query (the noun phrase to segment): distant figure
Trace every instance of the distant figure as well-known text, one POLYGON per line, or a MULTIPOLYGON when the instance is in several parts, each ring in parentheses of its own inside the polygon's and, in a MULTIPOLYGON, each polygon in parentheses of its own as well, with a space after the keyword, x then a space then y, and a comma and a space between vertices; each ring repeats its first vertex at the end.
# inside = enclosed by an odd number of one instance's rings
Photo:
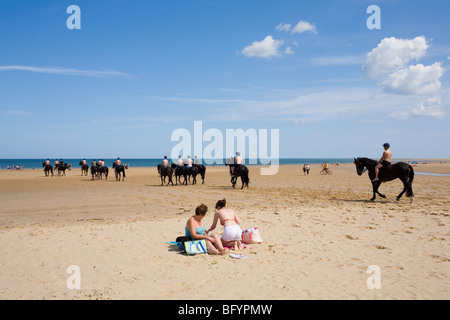
POLYGON ((306 166, 307 175, 309 175, 310 171, 310 166, 308 163, 306 166))
POLYGON ((390 166, 391 165, 392 153, 390 149, 389 151, 390 145, 389 143, 385 143, 383 146, 385 151, 384 151, 382 156, 380 160, 378 161, 376 166, 375 169, 375 177, 372 181, 374 182, 379 181, 379 169, 383 167, 386 168, 390 166))
POLYGON ((197 156, 195 156, 194 163, 195 164, 200 165, 201 164, 200 161, 197 156))
POLYGON ((306 174, 306 164, 304 164, 303 168, 303 172, 305 176, 306 174))

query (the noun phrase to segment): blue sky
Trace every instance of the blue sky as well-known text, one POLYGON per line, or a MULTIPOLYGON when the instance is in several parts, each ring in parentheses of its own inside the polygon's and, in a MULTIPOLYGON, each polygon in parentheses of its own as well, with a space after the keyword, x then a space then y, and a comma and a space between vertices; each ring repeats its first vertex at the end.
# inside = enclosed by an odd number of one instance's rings
POLYGON ((449 91, 450 37, 449 2, 445 0, 418 1, 410 0, 383 1, 347 0, 336 1, 260 0, 171 0, 49 1, 0 0, 0 125, 2 132, 0 143, 0 158, 72 158, 87 157, 158 158, 169 154, 177 142, 171 141, 171 135, 176 129, 185 128, 193 133, 194 121, 202 121, 204 130, 215 128, 225 133, 225 129, 280 129, 280 157, 381 157, 383 143, 390 142, 395 158, 450 157, 449 91), (371 15, 366 12, 371 4, 381 8, 381 29, 368 30, 366 22, 371 15), (81 11, 81 29, 69 30, 66 23, 71 14, 65 12, 70 5, 77 5, 81 11))

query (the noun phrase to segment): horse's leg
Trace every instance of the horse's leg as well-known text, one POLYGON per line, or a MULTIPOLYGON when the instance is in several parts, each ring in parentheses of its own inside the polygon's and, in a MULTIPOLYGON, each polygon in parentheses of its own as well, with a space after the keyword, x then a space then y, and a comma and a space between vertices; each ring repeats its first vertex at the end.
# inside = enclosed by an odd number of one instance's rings
POLYGON ((241 176, 241 183, 242 181, 241 191, 244 187, 244 176, 241 176))
POLYGON ((381 197, 386 199, 386 196, 383 194, 382 194, 378 191, 380 186, 382 183, 382 181, 380 180, 376 182, 376 193, 381 197))
POLYGON ((401 178, 401 180, 403 184, 404 187, 402 191, 397 197, 397 201, 399 201, 405 192, 407 192, 409 187, 409 183, 408 183, 407 179, 401 178))
POLYGON ((372 182, 373 192, 373 196, 370 200, 371 202, 375 201, 376 197, 377 189, 376 184, 377 184, 376 182, 372 182))

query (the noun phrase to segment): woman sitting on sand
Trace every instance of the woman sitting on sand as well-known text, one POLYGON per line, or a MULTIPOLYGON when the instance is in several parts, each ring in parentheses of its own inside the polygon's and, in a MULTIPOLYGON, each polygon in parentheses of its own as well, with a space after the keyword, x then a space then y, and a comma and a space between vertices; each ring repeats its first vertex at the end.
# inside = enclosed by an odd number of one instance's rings
POLYGON ((226 208, 226 200, 219 200, 216 204, 216 211, 213 219, 213 223, 211 227, 208 231, 208 233, 212 231, 216 228, 217 222, 220 218, 220 222, 224 227, 224 232, 221 239, 222 245, 226 247, 234 247, 234 249, 239 249, 239 250, 243 248, 241 241, 242 231, 240 227, 239 228, 240 223, 239 219, 236 213, 232 209, 226 208))
POLYGON ((202 221, 206 214, 208 210, 207 206, 203 204, 197 207, 195 211, 195 215, 189 218, 186 224, 185 231, 185 236, 190 238, 193 240, 206 240, 207 248, 209 254, 218 255, 224 255, 224 248, 220 239, 216 233, 210 236, 204 234, 206 229, 202 221))

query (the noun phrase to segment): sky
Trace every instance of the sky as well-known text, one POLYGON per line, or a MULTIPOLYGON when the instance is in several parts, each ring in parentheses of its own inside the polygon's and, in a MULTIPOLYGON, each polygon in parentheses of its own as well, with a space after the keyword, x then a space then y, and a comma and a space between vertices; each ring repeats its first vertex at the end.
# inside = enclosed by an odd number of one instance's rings
MULTIPOLYGON (((160 158, 171 153, 181 140, 172 141, 174 132, 183 129, 191 134, 191 140, 200 139, 203 151, 209 143, 203 134, 210 129, 226 138, 226 130, 279 131, 278 148, 280 158, 353 157, 381 157, 384 142, 390 143, 394 158, 450 158, 450 128, 449 124, 450 98, 449 76, 450 54, 450 2, 446 0, 369 0, 300 1, 296 0, 104 0, 45 0, 0 0, 0 158, 160 158), (203 132, 194 132, 194 121, 201 121, 203 132)), ((182 156, 193 155, 193 148, 182 156)))

